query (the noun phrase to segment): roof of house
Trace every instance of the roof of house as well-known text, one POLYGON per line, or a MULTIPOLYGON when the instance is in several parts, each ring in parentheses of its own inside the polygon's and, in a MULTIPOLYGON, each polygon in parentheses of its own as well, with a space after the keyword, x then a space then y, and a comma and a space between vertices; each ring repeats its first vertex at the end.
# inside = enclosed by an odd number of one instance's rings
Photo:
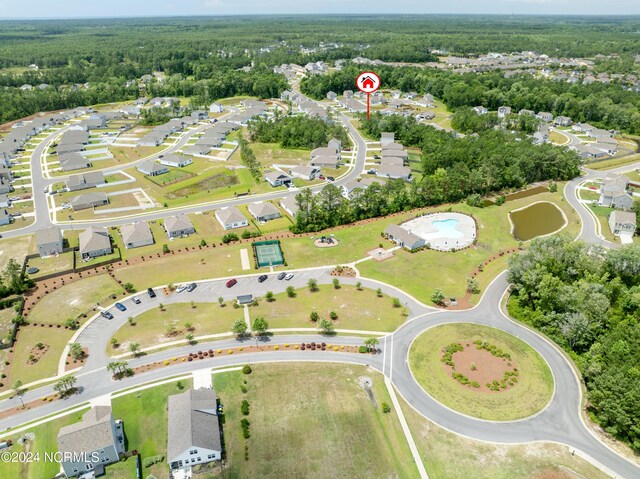
POLYGON ((223 224, 227 224, 238 223, 246 221, 246 217, 242 214, 238 208, 232 206, 230 207, 222 208, 216 211, 216 216, 223 224))
POLYGON ((318 168, 309 166, 296 166, 290 170, 292 174, 296 174, 302 176, 309 176, 315 172, 317 173, 319 170, 318 168))
POLYGON ((611 213, 611 217, 614 223, 621 224, 631 224, 636 226, 637 222, 636 212, 627 211, 615 210, 611 213))
POLYGON ((84 414, 81 422, 76 423, 63 427, 59 430, 57 438, 59 451, 75 453, 96 451, 114 443, 111 421, 112 421, 111 407, 107 406, 94 406, 84 414))
POLYGON ((111 242, 106 228, 90 227, 79 234, 79 248, 81 253, 92 251, 107 249, 111 249, 111 242))
POLYGON ((108 200, 107 194, 103 192, 90 192, 88 193, 81 194, 71 199, 69 202, 72 206, 82 204, 97 202, 104 202, 108 200))
POLYGON ((139 165, 137 169, 142 172, 150 174, 157 172, 167 171, 167 167, 158 163, 153 160, 149 160, 139 165))
POLYGON ((279 210, 270 202, 258 202, 249 204, 248 209, 253 216, 257 217, 275 214, 279 214, 279 210))
POLYGON ((195 447, 216 451, 222 451, 218 420, 216 413, 216 395, 212 389, 190 389, 181 394, 168 396, 168 441, 167 454, 169 462, 190 448, 195 447))
POLYGON ((268 181, 272 182, 282 178, 283 179, 288 180, 286 179, 291 179, 290 176, 280 171, 276 170, 275 170, 265 174, 265 178, 268 181))
POLYGON ((411 168, 407 167, 396 165, 381 164, 377 171, 378 176, 387 176, 408 177, 411 173, 411 168))
POLYGON ((338 153, 337 148, 331 147, 320 147, 322 148, 317 148, 311 151, 310 158, 314 159, 313 158, 318 156, 335 155, 338 153))
POLYGON ((396 156, 384 155, 381 160, 381 165, 393 165, 404 166, 404 158, 396 156))
POLYGON ((298 212, 299 208, 296 200, 296 196, 297 195, 293 194, 284 198, 280 201, 280 205, 289 212, 294 215, 298 212))
POLYGON ((167 232, 179 231, 193 228, 193 224, 185 214, 180 214, 175 216, 167 217, 164 222, 164 227, 167 232))
POLYGON ((312 158, 311 162, 315 164, 318 164, 332 166, 337 166, 339 161, 337 156, 335 155, 319 155, 317 156, 312 158))
POLYGON ((621 193, 625 192, 629 182, 629 179, 624 175, 614 175, 616 176, 606 178, 602 181, 601 190, 602 193, 621 193))
POLYGON ((176 154, 166 154, 161 160, 166 163, 178 164, 182 164, 186 161, 192 160, 190 158, 184 155, 176 154))
POLYGON ((71 153, 66 153, 59 156, 59 163, 63 169, 68 168, 75 167, 79 167, 89 165, 90 161, 77 152, 69 152, 71 153))
POLYGON ((418 236, 405 229, 400 226, 394 224, 390 224, 383 232, 392 236, 396 239, 407 245, 411 245, 422 239, 418 236))
POLYGON ((385 150, 393 149, 400 150, 404 150, 404 148, 401 144, 393 142, 389 142, 389 143, 384 144, 382 149, 385 150))
POLYGON ((57 227, 53 226, 46 229, 36 231, 35 233, 36 245, 43 245, 52 243, 62 241, 62 235, 61 230, 57 227))
POLYGON ((153 236, 150 229, 149 225, 145 222, 136 222, 136 223, 124 225, 121 228, 121 233, 123 240, 125 244, 138 242, 143 241, 153 241, 153 236))

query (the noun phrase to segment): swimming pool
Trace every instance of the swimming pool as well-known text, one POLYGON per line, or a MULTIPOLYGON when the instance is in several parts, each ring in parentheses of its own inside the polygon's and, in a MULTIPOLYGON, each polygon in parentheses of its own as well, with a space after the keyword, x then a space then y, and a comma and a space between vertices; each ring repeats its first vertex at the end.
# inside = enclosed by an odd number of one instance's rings
POLYGON ((464 233, 457 228, 459 224, 459 220, 455 219, 447 219, 443 220, 433 221, 431 224, 437 231, 430 233, 425 234, 425 239, 446 238, 458 239, 463 237, 464 233))
POLYGON ((470 216, 465 214, 450 212, 442 212, 440 213, 430 214, 418 217, 401 224, 400 227, 425 240, 426 244, 432 249, 443 251, 447 251, 464 248, 472 244, 476 236, 476 227, 474 219, 470 216))

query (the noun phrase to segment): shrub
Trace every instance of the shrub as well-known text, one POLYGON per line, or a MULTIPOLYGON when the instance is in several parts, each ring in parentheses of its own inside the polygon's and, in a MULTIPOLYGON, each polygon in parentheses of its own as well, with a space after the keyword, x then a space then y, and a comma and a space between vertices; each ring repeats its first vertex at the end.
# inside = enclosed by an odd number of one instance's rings
POLYGON ((396 308, 400 308, 401 306, 401 302, 399 298, 393 298, 392 303, 393 301, 393 307, 396 308))
POLYGON ((498 196, 495 202, 496 205, 499 206, 503 205, 505 203, 506 199, 507 198, 503 195, 499 195, 501 196, 498 196))
POLYGON ((242 385, 240 387, 242 393, 247 393, 248 390, 247 390, 246 386, 242 385))
POLYGON ((236 233, 228 233, 223 236, 222 241, 224 244, 228 244, 228 243, 237 241, 240 239, 236 233))
POLYGON ((319 318, 319 314, 315 311, 312 311, 310 314, 310 320, 314 322, 317 322, 319 318))
POLYGON ((241 406, 241 410, 242 414, 246 416, 249 415, 250 411, 250 408, 249 403, 247 400, 243 400, 241 406))
POLYGON ((168 254, 170 251, 170 250, 167 244, 163 244, 162 247, 162 251, 164 254, 168 254))
POLYGON ((333 320, 337 320, 338 316, 336 312, 332 310, 329 314, 330 319, 333 320))
POLYGON ((293 286, 288 286, 286 289, 287 296, 290 298, 294 298, 297 295, 293 286))
POLYGON ((252 368, 249 366, 251 365, 244 365, 242 369, 243 374, 247 375, 252 373, 252 368))
POLYGON ((205 239, 202 239, 200 243, 200 246, 203 247, 207 246, 207 243, 205 239))
POLYGON ((249 427, 250 423, 247 418, 243 418, 240 422, 241 423, 242 433, 244 438, 247 439, 250 437, 249 427))
POLYGON ((340 289, 340 282, 338 278, 334 278, 333 281, 333 285, 334 289, 340 289))
POLYGON ((391 408, 389 404, 385 402, 384 402, 381 404, 382 412, 386 414, 391 412, 391 408))
POLYGON ((366 353, 368 352, 368 348, 366 346, 362 345, 360 346, 359 347, 359 353, 366 353))
POLYGON ((150 456, 144 459, 143 462, 143 467, 148 468, 157 463, 161 463, 164 459, 164 455, 157 455, 155 456, 150 456))
POLYGON ((382 297, 382 291, 379 287, 376 291, 377 298, 378 297, 382 297))

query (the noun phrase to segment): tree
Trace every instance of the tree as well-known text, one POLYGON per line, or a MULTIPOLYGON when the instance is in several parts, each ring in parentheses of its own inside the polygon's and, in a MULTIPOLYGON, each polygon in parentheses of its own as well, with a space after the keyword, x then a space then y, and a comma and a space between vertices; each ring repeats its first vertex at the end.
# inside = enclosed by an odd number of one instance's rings
POLYGON ((379 340, 374 337, 369 338, 365 339, 364 344, 367 348, 367 350, 371 351, 376 349, 377 345, 379 344, 379 340))
POLYGON ((129 315, 128 320, 129 325, 134 326, 135 326, 136 323, 133 317, 129 315))
POLYGON ((110 340, 110 344, 111 344, 113 348, 117 348, 119 344, 118 339, 114 337, 113 336, 110 340))
POLYGON ((269 323, 268 322, 265 318, 261 317, 256 317, 253 323, 252 329, 256 334, 257 335, 262 335, 267 333, 269 327, 269 323))
POLYGON ((84 356, 84 352, 81 345, 77 342, 74 342, 69 345, 69 353, 74 360, 78 360, 82 358, 84 356))
POLYGON ((478 294, 480 291, 479 283, 477 279, 472 277, 467 277, 466 280, 466 291, 469 293, 474 294, 478 294))
POLYGON ((377 298, 378 297, 382 297, 383 295, 382 291, 379 287, 376 291, 377 298))
POLYGON ((401 302, 399 298, 394 297, 392 301, 393 307, 396 308, 400 308, 401 306, 401 302))
POLYGON ((274 293, 271 291, 267 291, 265 294, 265 298, 267 302, 273 302, 274 300, 274 293))
POLYGON ((185 329, 188 331, 192 331, 194 329, 191 323, 189 322, 185 322, 185 329))
POLYGON ((336 320, 338 319, 338 313, 337 315, 336 311, 332 310, 329 314, 330 319, 335 321, 336 320))
POLYGON ((319 326, 319 330, 322 334, 329 335, 333 334, 335 330, 333 322, 329 320, 325 319, 324 319, 320 321, 319 326))
POLYGON ((231 332, 238 337, 244 336, 246 333, 248 328, 245 320, 243 319, 238 319, 233 322, 231 329, 231 332))
POLYGON ((340 280, 338 278, 334 278, 332 282, 333 284, 334 289, 340 289, 340 280))
POLYGON ((130 294, 135 292, 136 290, 133 284, 129 282, 128 282, 124 284, 123 287, 126 292, 130 294))
POLYGON ((314 322, 317 322, 319 318, 319 314, 315 310, 310 313, 310 320, 314 322))
POLYGON ((54 386, 54 390, 58 392, 62 396, 67 394, 72 391, 78 379, 74 376, 69 375, 61 378, 56 382, 54 386))
POLYGON ((14 393, 19 399, 21 403, 23 408, 25 407, 22 396, 26 393, 26 388, 22 388, 23 384, 21 380, 16 380, 13 385, 12 388, 14 392, 14 393))
POLYGON ((384 402, 381 404, 382 412, 386 414, 387 414, 391 412, 391 407, 388 403, 384 402))
POLYGON ((170 250, 167 244, 163 244, 162 247, 162 251, 165 255, 166 254, 170 253, 170 250))
POLYGON ((361 281, 357 281, 355 286, 358 291, 362 290, 362 285, 361 281))
POLYGON ((312 278, 308 280, 308 286, 310 291, 313 292, 317 292, 319 289, 317 280, 313 278, 312 278))
POLYGON ((218 302, 221 308, 222 307, 224 306, 224 299, 221 295, 219 298, 218 296, 218 302))
POLYGON ((187 340, 189 344, 195 344, 194 335, 190 332, 185 335, 185 339, 187 340))
POLYGON ((69 319, 65 320, 65 327, 69 329, 77 329, 77 324, 76 320, 72 318, 67 318, 69 319))
POLYGON ((128 347, 130 352, 132 353, 134 357, 137 357, 139 355, 140 351, 140 344, 137 342, 131 342, 128 347))
POLYGON ((445 298, 445 296, 443 292, 440 288, 436 288, 434 292, 431 297, 431 301, 436 304, 441 306, 444 302, 445 298))
POLYGON ((169 337, 176 335, 178 331, 176 325, 172 322, 170 323, 168 323, 166 327, 166 336, 170 336, 169 337))
POLYGON ((289 298, 295 298, 297 295, 293 286, 288 286, 286 289, 286 293, 289 298))

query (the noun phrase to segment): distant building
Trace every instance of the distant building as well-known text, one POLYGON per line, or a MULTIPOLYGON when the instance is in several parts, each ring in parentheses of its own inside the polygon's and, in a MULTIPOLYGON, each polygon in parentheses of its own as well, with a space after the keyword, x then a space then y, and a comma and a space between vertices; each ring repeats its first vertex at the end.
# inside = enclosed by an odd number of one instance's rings
POLYGON ((63 252, 63 237, 61 231, 58 227, 54 226, 43 230, 36 231, 35 236, 36 244, 40 257, 45 257, 60 254, 63 252))
POLYGON ((222 104, 216 103, 212 103, 209 108, 209 112, 214 113, 220 113, 224 111, 224 107, 222 104))
POLYGON ((549 123, 553 121, 553 114, 548 112, 538 112, 540 113, 536 114, 536 118, 540 119, 541 121, 549 123))
POLYGON ((573 122, 572 122, 571 118, 564 116, 558 116, 553 120, 553 124, 556 126, 571 126, 573 122))
POLYGON ((479 115, 485 115, 488 113, 488 109, 486 107, 482 106, 477 106, 473 108, 473 110, 474 112, 479 115))
POLYGON ((504 118, 509 115, 511 114, 511 107, 507 106, 502 106, 498 108, 498 117, 500 118, 504 118))
POLYGON ((381 133, 381 142, 383 149, 386 145, 394 143, 395 139, 395 133, 393 132, 385 132, 381 133))
POLYGON ((385 236, 399 246, 403 247, 411 251, 417 249, 426 245, 426 241, 424 239, 397 225, 391 223, 384 231, 385 236))

